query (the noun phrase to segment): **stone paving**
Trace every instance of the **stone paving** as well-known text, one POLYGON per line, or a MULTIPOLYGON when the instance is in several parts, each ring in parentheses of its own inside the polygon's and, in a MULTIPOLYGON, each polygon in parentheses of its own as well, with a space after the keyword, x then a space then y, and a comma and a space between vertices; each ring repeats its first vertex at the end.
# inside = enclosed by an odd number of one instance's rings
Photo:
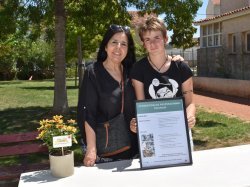
POLYGON ((194 97, 194 101, 197 106, 201 106, 209 109, 212 111, 228 115, 233 117, 237 117, 243 120, 248 121, 250 122, 250 99, 241 98, 237 98, 228 96, 221 95, 210 93, 205 93, 195 92, 194 97))

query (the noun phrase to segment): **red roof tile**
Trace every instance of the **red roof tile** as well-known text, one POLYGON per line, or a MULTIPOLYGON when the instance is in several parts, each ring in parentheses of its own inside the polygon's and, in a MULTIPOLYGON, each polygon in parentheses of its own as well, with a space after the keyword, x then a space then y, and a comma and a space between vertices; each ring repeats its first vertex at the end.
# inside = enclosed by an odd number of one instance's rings
POLYGON ((196 21, 193 23, 202 23, 213 20, 223 17, 238 13, 238 12, 242 12, 247 10, 250 9, 250 6, 246 6, 248 7, 245 7, 231 11, 220 15, 219 16, 211 17, 199 20, 200 21, 196 21))

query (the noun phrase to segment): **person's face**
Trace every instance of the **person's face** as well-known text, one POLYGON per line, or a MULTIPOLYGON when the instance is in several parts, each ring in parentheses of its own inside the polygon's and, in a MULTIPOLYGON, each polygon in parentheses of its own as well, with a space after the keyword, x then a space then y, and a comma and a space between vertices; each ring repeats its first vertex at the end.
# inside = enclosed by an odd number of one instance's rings
POLYGON ((161 31, 148 31, 143 34, 143 44, 148 53, 152 53, 160 51, 165 50, 165 45, 167 42, 167 36, 163 37, 163 35, 161 31))
POLYGON ((125 33, 124 32, 120 32, 115 34, 114 34, 112 38, 109 41, 105 49, 107 53, 107 59, 116 63, 121 63, 124 58, 126 57, 128 50, 128 39, 125 33))

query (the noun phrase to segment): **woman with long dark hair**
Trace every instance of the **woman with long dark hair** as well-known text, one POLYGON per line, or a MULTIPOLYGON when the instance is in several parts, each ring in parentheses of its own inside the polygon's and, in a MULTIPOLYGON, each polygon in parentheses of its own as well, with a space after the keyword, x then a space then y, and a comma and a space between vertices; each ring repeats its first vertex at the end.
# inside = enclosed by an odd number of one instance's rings
POLYGON ((129 27, 125 26, 116 25, 112 24, 108 29, 100 45, 97 57, 97 61, 91 65, 88 66, 86 71, 85 71, 80 92, 78 104, 78 122, 86 147, 86 152, 83 160, 84 166, 93 166, 99 158, 98 154, 96 136, 96 129, 99 124, 113 118, 121 113, 122 106, 128 131, 124 131, 124 133, 128 133, 131 139, 131 148, 112 156, 109 156, 105 159, 110 161, 122 159, 131 159, 137 152, 137 145, 136 134, 132 133, 129 129, 130 120, 134 117, 134 103, 135 97, 134 92, 129 75, 132 67, 136 60, 135 57, 135 51, 134 42, 131 35, 129 27), (122 98, 124 95, 124 101, 122 104, 122 98))

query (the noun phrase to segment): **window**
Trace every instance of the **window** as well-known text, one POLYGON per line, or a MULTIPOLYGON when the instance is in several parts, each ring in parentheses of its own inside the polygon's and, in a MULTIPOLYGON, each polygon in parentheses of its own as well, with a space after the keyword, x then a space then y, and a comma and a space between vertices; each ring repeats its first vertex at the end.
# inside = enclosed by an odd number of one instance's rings
POLYGON ((249 52, 250 52, 250 32, 246 33, 246 51, 249 52))
POLYGON ((217 34, 215 33, 220 33, 220 23, 215 23, 214 26, 214 33, 217 34))
POLYGON ((202 47, 206 47, 207 45, 207 37, 203 37, 202 40, 202 47))
POLYGON ((244 31, 246 32, 242 32, 241 39, 242 37, 242 48, 243 52, 248 53, 250 53, 250 31, 244 31))
POLYGON ((232 52, 235 53, 236 53, 236 36, 234 33, 232 36, 232 52))
POLYGON ((229 34, 228 41, 230 52, 231 53, 236 53, 236 35, 234 34, 229 34))
POLYGON ((208 36, 208 46, 213 46, 213 37, 212 36, 208 36))
POLYGON ((201 42, 201 47, 207 47, 220 46, 221 44, 221 23, 219 22, 217 23, 211 24, 203 26, 201 26, 202 31, 201 42))
POLYGON ((202 28, 202 35, 205 36, 207 35, 207 28, 208 27, 204 26, 202 28))
POLYGON ((219 45, 219 37, 220 36, 216 35, 214 37, 214 45, 217 46, 219 45))
POLYGON ((208 35, 210 35, 214 32, 212 32, 213 25, 211 24, 212 25, 208 25, 207 29, 208 33, 208 35))

